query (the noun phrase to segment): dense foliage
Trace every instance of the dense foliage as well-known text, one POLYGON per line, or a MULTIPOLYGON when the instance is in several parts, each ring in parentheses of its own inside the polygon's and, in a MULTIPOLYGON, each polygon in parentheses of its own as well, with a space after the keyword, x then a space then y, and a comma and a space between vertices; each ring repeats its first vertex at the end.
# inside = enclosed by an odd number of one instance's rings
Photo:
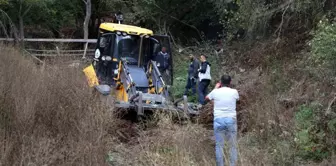
POLYGON ((334 71, 332 71, 336 76, 336 72, 335 68, 333 68, 336 64, 336 47, 335 49, 336 41, 336 20, 332 20, 324 19, 318 23, 317 29, 314 33, 314 37, 312 41, 312 50, 315 56, 314 55, 315 60, 319 62, 323 66, 331 68, 334 71))
MULTIPOLYGON (((246 36, 252 38, 260 36, 268 36, 274 34, 280 34, 289 27, 293 27, 293 23, 299 21, 301 25, 298 27, 310 27, 324 12, 332 10, 329 7, 335 5, 332 0, 327 0, 322 2, 318 0, 306 0, 302 1, 294 0, 283 1, 263 0, 223 0, 219 1, 213 0, 189 0, 185 1, 175 0, 164 1, 154 0, 129 0, 125 1, 119 0, 114 1, 102 0, 91 0, 92 4, 92 12, 89 26, 90 38, 96 37, 98 25, 107 17, 111 16, 118 11, 124 12, 126 23, 138 25, 152 29, 159 33, 172 35, 175 39, 185 43, 195 41, 190 39, 202 40, 205 39, 218 39, 226 36, 228 39, 245 37, 246 36)), ((85 13, 85 3, 81 0, 68 1, 66 0, 0 0, 1 16, 1 24, 0 36, 6 36, 15 35, 18 37, 21 35, 26 37, 40 35, 47 37, 82 37, 82 30, 85 13)))

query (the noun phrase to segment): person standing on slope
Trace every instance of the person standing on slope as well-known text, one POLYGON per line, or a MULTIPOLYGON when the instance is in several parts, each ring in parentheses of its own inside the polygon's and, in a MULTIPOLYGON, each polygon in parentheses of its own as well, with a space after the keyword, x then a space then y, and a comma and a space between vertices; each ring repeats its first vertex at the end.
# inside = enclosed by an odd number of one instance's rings
POLYGON ((235 166, 237 159, 237 129, 236 110, 236 106, 237 100, 239 103, 239 95, 237 90, 230 88, 231 81, 231 77, 227 75, 222 75, 220 83, 216 83, 215 89, 207 95, 206 100, 214 100, 214 122, 213 122, 216 145, 215 149, 216 155, 216 166, 224 166, 224 145, 225 141, 228 141, 230 148, 230 166, 235 166))
POLYGON ((198 94, 199 102, 201 105, 205 105, 206 104, 205 100, 205 96, 207 93, 207 89, 209 85, 211 80, 210 67, 211 66, 209 62, 207 60, 205 55, 201 55, 200 60, 201 60, 201 64, 199 70, 198 68, 198 72, 199 82, 200 80, 198 87, 198 94))
POLYGON ((170 55, 167 51, 167 49, 166 47, 162 47, 162 49, 157 55, 155 59, 158 68, 161 74, 164 81, 169 84, 170 78, 170 55))
POLYGON ((159 69, 161 73, 162 75, 164 71, 168 69, 169 65, 169 60, 170 56, 167 51, 166 47, 162 47, 162 50, 157 54, 156 58, 157 66, 159 69))
POLYGON ((184 95, 188 95, 189 88, 190 89, 192 89, 192 93, 195 94, 196 94, 196 84, 198 76, 199 62, 194 56, 195 55, 191 55, 189 56, 190 62, 188 69, 187 86, 186 84, 184 95))

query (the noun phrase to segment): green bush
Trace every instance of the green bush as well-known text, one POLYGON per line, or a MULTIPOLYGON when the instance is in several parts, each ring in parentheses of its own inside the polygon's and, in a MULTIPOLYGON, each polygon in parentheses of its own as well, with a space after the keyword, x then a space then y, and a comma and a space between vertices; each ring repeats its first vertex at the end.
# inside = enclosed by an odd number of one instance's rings
POLYGON ((171 93, 174 99, 177 99, 182 97, 184 92, 187 79, 187 71, 188 61, 186 60, 186 56, 189 54, 185 55, 183 55, 175 51, 174 56, 173 69, 174 85, 172 86, 171 93))
POLYGON ((335 75, 336 75, 336 71, 334 67, 336 64, 336 25, 335 21, 331 21, 325 18, 326 19, 323 19, 318 23, 317 28, 314 32, 313 35, 314 36, 311 42, 312 51, 314 56, 313 55, 315 62, 316 62, 321 66, 330 68, 335 75))
POLYGON ((302 105, 299 109, 295 116, 296 128, 297 126, 296 135, 295 139, 297 144, 298 155, 304 159, 319 161, 329 157, 335 152, 336 147, 334 143, 334 138, 336 135, 335 129, 334 131, 335 126, 336 116, 331 116, 325 117, 324 111, 320 105, 316 104, 312 104, 308 105, 302 105))

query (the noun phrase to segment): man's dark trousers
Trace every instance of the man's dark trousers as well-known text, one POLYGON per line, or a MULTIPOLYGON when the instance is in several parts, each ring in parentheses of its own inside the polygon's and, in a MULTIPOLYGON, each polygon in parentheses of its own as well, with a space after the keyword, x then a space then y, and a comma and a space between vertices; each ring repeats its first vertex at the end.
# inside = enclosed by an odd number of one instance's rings
POLYGON ((205 97, 207 94, 207 89, 210 83, 210 80, 206 79, 204 79, 199 82, 198 91, 199 103, 203 105, 205 105, 205 97))
POLYGON ((196 80, 194 79, 190 79, 192 78, 188 77, 187 84, 185 88, 186 88, 185 93, 184 91, 184 95, 187 95, 190 88, 191 90, 192 88, 192 93, 195 94, 196 94, 196 80))

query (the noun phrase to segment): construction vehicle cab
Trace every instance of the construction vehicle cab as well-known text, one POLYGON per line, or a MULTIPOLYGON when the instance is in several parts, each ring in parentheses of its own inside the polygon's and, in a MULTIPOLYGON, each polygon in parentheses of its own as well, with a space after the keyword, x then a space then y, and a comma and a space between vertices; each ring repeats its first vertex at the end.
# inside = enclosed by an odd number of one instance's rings
POLYGON ((114 23, 102 23, 99 28, 99 36, 97 42, 94 59, 91 65, 87 67, 83 70, 91 87, 95 87, 99 92, 105 95, 113 95, 116 100, 115 106, 126 108, 135 108, 140 116, 147 109, 172 109, 170 102, 168 89, 173 83, 173 61, 172 51, 170 45, 170 40, 168 36, 160 35, 154 35, 152 30, 129 25, 114 23))
MULTIPOLYGON (((170 47, 169 36, 163 36, 153 35, 153 32, 150 30, 129 25, 110 23, 104 23, 100 25, 100 31, 98 39, 97 46, 95 52, 95 62, 94 66, 96 67, 99 80, 100 84, 104 84, 113 85, 115 82, 113 78, 118 74, 118 65, 122 60, 126 60, 129 65, 136 66, 139 68, 143 68, 147 70, 148 63, 152 60, 157 62, 157 64, 162 64, 164 60, 168 63, 168 67, 166 69, 172 74, 172 55, 170 47), (167 59, 158 56, 160 51, 164 46, 167 50, 169 58, 167 59)), ((166 85, 172 85, 173 80, 171 75, 166 74, 162 76, 166 81, 166 85)), ((161 66, 157 66, 161 69, 161 66)))

